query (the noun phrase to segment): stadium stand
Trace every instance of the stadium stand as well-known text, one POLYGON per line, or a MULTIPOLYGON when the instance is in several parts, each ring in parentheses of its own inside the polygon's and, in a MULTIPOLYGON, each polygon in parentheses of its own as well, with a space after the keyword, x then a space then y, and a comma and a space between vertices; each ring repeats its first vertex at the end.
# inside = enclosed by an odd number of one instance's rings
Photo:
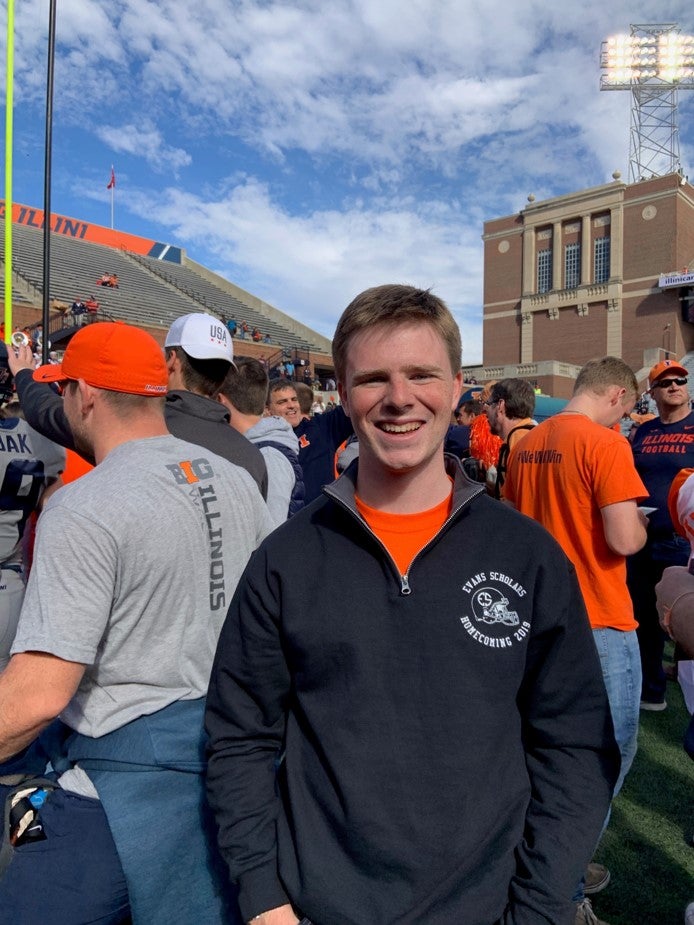
POLYGON ((307 344, 306 340, 285 329, 279 324, 242 302, 237 298, 205 279, 193 270, 184 265, 160 262, 149 257, 133 254, 132 258, 154 274, 195 300, 204 311, 238 321, 245 320, 251 329, 257 326, 263 334, 269 334, 271 343, 288 347, 307 348, 316 348, 317 344, 307 344))
MULTIPOLYGON (((267 358, 298 357, 329 353, 329 341, 299 323, 292 325, 290 317, 284 325, 281 312, 273 310, 274 317, 270 317, 254 306, 244 302, 224 287, 232 287, 227 281, 201 268, 206 277, 191 266, 157 259, 130 251, 52 232, 50 244, 51 267, 50 280, 50 298, 70 305, 78 297, 86 299, 93 294, 100 304, 99 314, 102 319, 119 319, 151 329, 167 329, 176 317, 195 311, 205 311, 222 319, 245 320, 251 330, 256 327, 270 339, 262 344, 267 358), (119 289, 96 285, 103 273, 115 273, 119 279, 119 289)), ((13 227, 13 304, 41 307, 43 267, 43 233, 41 229, 13 222, 13 227)), ((72 319, 65 315, 65 326, 60 325, 60 313, 53 313, 50 332, 58 338, 63 327, 67 335, 72 319)), ((251 341, 237 338, 236 353, 240 354, 251 341)), ((4 238, 4 219, 0 219, 0 238, 4 238)), ((4 243, 0 260, 4 262, 4 243)))

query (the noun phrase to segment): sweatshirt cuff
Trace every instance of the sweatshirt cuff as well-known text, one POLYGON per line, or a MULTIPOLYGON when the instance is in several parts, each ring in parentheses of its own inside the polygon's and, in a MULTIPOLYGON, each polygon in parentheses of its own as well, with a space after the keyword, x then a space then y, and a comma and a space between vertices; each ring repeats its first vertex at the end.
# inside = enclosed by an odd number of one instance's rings
POLYGON ((277 874, 276 864, 273 858, 273 862, 245 872, 238 877, 239 897, 238 901, 243 921, 247 922, 264 912, 291 902, 284 889, 277 874))

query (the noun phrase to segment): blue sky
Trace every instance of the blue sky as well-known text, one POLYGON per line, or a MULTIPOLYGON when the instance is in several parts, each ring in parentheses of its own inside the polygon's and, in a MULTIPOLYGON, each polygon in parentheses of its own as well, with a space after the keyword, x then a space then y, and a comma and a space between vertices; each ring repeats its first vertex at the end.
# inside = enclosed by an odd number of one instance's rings
MULTIPOLYGON (((530 192, 539 199, 610 181, 615 168, 628 178, 630 94, 599 92, 600 41, 637 23, 678 22, 685 33, 694 31, 691 3, 587 0, 585 4, 561 4, 540 0, 408 0, 309 0, 302 2, 210 0, 58 0, 53 137, 52 211, 109 226, 110 194, 106 189, 112 163, 116 171, 115 227, 187 248, 188 255, 329 337, 343 308, 361 289, 386 282, 405 282, 434 289, 453 309, 462 330, 465 365, 481 362, 483 221, 523 209, 530 192)), ((43 153, 48 0, 20 0, 16 1, 14 200, 41 208, 43 201, 43 153)), ((680 96, 680 136, 683 168, 694 176, 694 92, 680 96)), ((6 4, 0 11, 3 76, 5 71, 6 4)))

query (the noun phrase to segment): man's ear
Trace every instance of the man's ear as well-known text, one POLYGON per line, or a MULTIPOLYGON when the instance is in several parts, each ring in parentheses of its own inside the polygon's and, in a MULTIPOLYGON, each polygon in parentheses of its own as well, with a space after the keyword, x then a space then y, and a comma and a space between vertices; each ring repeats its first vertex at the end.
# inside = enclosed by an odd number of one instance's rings
POLYGON ((451 407, 451 411, 455 411, 460 399, 462 393, 464 377, 461 369, 454 378, 454 385, 453 398, 451 407))
POLYGON ((626 388, 617 386, 612 389, 611 403, 615 406, 623 402, 624 397, 626 396, 627 392, 626 388))
POLYGON ((216 399, 229 413, 231 416, 236 410, 232 403, 222 392, 217 392, 216 399))
POLYGON ((349 403, 347 397, 347 391, 345 386, 343 382, 339 381, 337 383, 337 390, 340 400, 341 404, 346 415, 350 418, 349 403))
POLYGON ((78 391, 80 395, 81 407, 82 414, 83 416, 92 410, 95 402, 95 398, 97 390, 83 379, 79 379, 77 382, 78 391))

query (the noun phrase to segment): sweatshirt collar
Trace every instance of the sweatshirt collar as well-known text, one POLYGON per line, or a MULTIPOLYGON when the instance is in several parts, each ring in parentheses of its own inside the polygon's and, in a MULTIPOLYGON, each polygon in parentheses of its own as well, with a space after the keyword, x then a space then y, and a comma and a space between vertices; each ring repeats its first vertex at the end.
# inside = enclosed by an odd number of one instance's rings
MULTIPOLYGON (((466 475, 461 462, 458 458, 450 454, 444 454, 446 468, 446 472, 454 480, 453 493, 452 516, 469 501, 478 495, 485 493, 485 486, 472 480, 466 475)), ((348 508, 358 516, 354 498, 356 490, 356 483, 358 467, 358 457, 348 467, 336 481, 323 487, 323 493, 348 508)))

